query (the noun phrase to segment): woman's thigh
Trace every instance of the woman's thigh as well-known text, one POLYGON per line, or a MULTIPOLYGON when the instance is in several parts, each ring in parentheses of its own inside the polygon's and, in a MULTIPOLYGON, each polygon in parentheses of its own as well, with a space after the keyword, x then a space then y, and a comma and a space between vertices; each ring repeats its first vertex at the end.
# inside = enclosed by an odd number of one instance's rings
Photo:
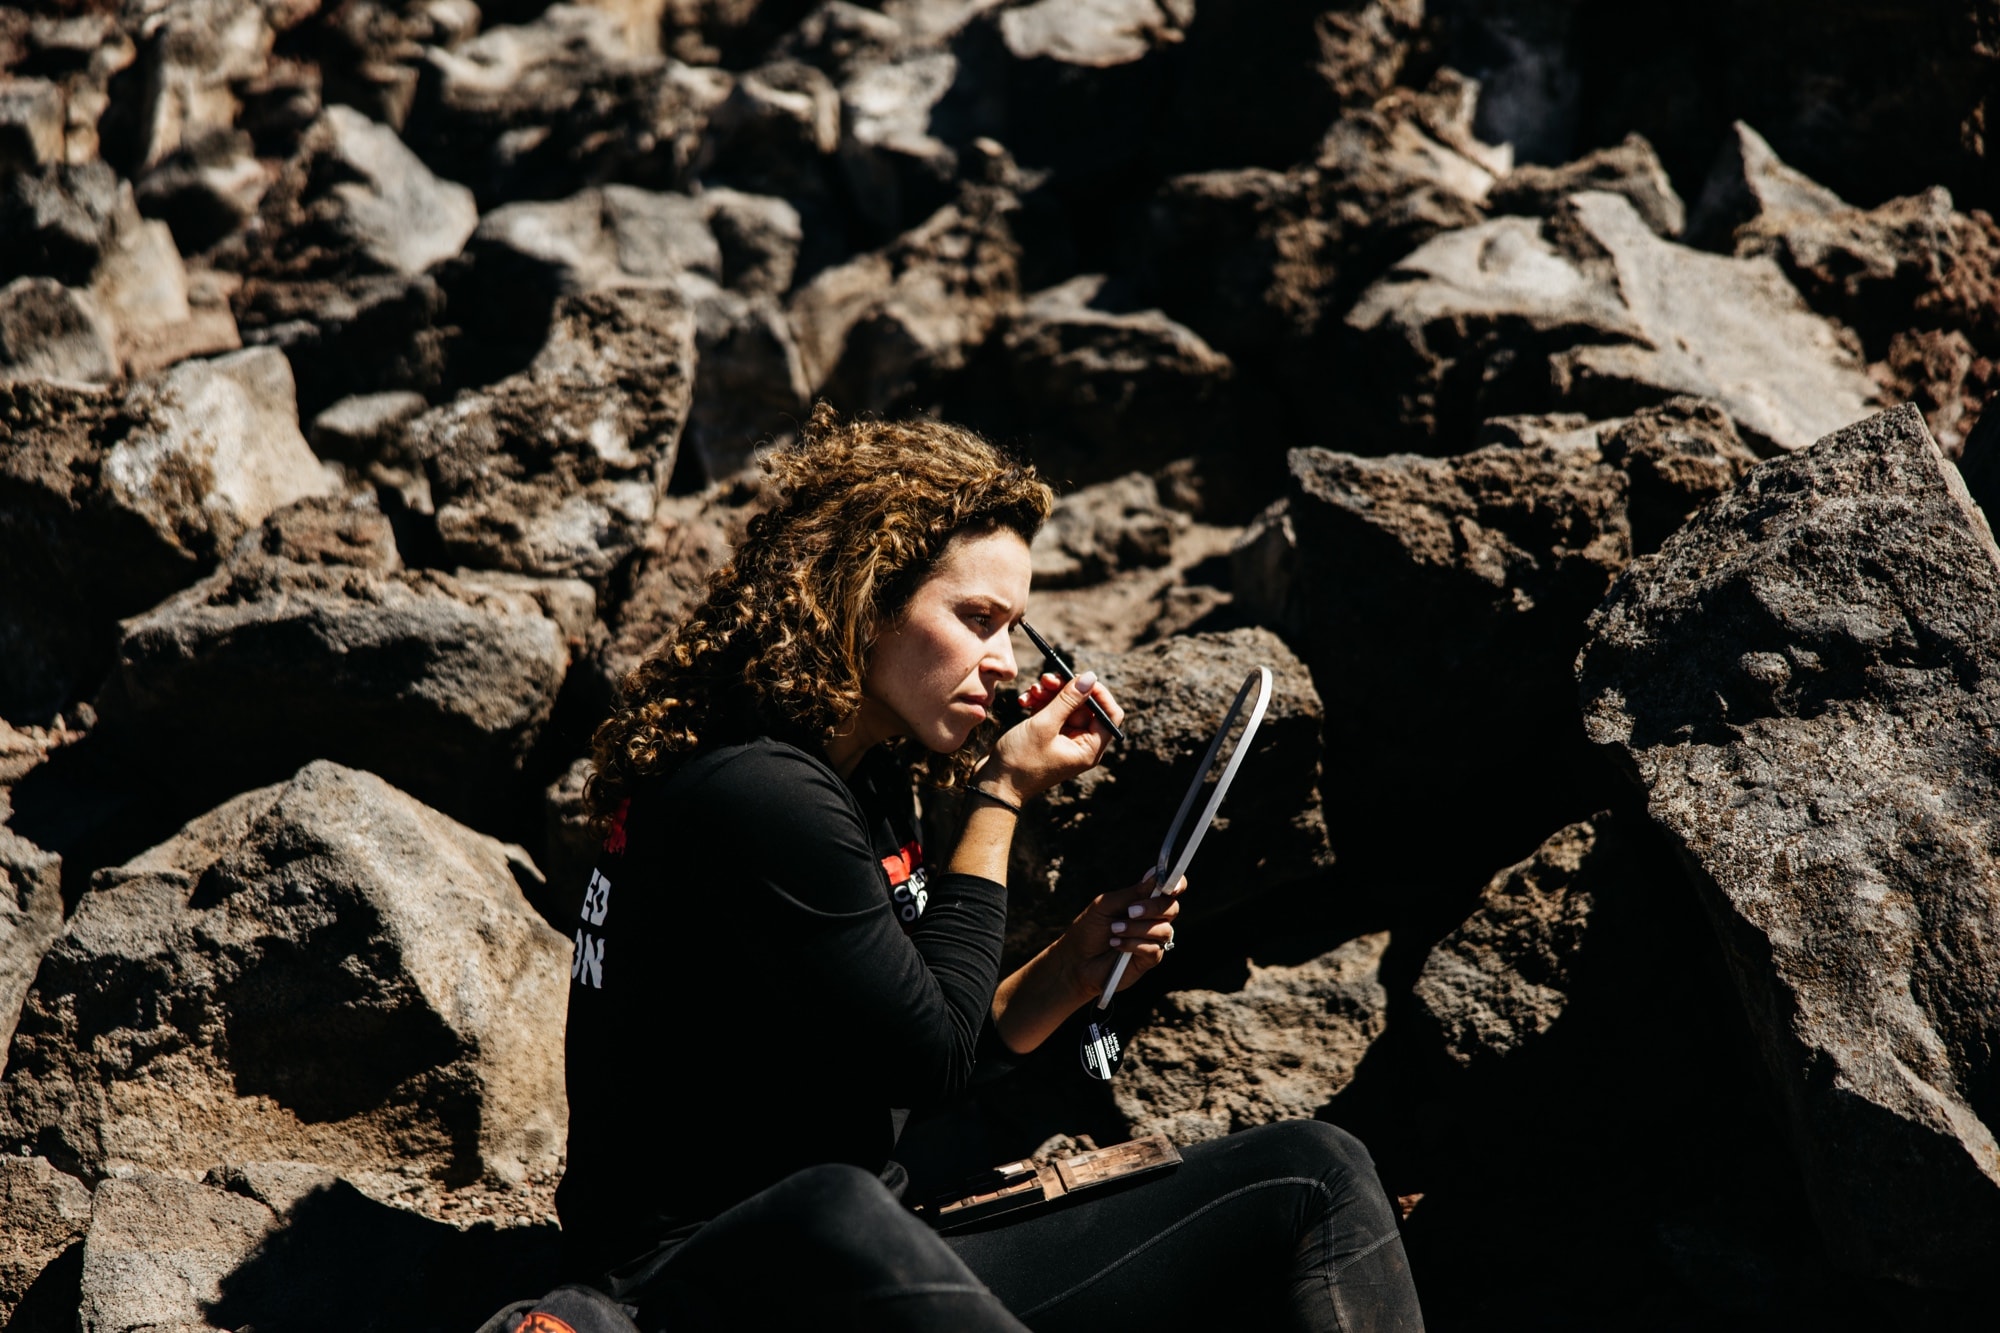
POLYGON ((1145 1326, 1149 1333, 1220 1326, 1283 1329, 1421 1328, 1393 1214, 1360 1143, 1332 1126, 1304 1120, 1263 1127, 1188 1147, 1177 1170, 1108 1194, 1000 1220, 989 1227, 946 1237, 952 1248, 1006 1306, 1039 1332, 1145 1326))

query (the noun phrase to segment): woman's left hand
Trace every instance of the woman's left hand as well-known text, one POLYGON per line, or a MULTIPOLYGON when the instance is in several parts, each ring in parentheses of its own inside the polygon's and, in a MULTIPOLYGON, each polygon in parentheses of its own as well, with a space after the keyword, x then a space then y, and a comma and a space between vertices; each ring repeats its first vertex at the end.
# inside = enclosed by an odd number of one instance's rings
POLYGON ((1052 948, 1092 1000, 1101 994, 1120 955, 1132 957, 1118 988, 1123 991, 1160 962, 1174 939, 1175 922, 1180 910, 1178 896, 1188 884, 1184 876, 1170 891, 1154 897, 1151 874, 1137 884, 1098 896, 1076 918, 1052 948))

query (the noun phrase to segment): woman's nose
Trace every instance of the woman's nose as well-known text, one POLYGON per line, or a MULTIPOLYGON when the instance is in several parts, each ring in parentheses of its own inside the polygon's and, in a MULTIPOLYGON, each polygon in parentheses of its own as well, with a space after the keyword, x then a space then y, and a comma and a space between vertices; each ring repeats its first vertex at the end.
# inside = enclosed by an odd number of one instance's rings
POLYGON ((988 660, 999 679, 1010 679, 1019 673, 1011 639, 1011 631, 1003 629, 995 638, 993 646, 989 651, 988 660))

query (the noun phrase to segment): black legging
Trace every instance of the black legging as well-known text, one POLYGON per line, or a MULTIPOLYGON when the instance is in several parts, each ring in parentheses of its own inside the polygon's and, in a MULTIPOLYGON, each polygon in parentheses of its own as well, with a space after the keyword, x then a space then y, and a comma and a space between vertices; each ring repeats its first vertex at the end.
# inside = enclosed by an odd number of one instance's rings
POLYGON ((1224 1327, 1310 1330, 1421 1330, 1422 1320, 1394 1216, 1363 1145, 1332 1125, 1300 1120, 1263 1127, 1184 1149, 1185 1162, 1171 1173, 1067 1204, 1010 1215, 982 1229, 941 1238, 903 1208, 871 1174, 849 1166, 823 1166, 801 1171, 723 1214, 673 1251, 624 1275, 620 1295, 641 1306, 641 1329, 803 1326, 832 1329, 1060 1331, 1142 1327, 1152 1333, 1224 1327))

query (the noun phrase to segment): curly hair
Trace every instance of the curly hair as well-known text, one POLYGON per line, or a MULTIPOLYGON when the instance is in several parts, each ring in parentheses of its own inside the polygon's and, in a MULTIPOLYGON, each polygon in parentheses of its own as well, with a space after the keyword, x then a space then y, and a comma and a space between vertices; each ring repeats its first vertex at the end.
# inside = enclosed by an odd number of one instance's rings
MULTIPOLYGON (((930 419, 843 421, 821 402, 795 445, 770 454, 763 463, 776 491, 772 506, 752 520, 733 557, 710 576, 703 598, 621 684, 619 705, 595 733, 588 801, 596 821, 606 822, 640 780, 669 770, 697 746, 771 734, 823 748, 859 710, 869 649, 879 633, 896 625, 917 589, 956 538, 1005 528, 1030 541, 1051 510, 1054 495, 1030 466, 1012 461, 971 431, 930 419)), ((931 778, 945 787, 961 782, 983 753, 983 743, 928 760, 931 778)), ((991 723, 974 738, 990 743, 991 723)))

